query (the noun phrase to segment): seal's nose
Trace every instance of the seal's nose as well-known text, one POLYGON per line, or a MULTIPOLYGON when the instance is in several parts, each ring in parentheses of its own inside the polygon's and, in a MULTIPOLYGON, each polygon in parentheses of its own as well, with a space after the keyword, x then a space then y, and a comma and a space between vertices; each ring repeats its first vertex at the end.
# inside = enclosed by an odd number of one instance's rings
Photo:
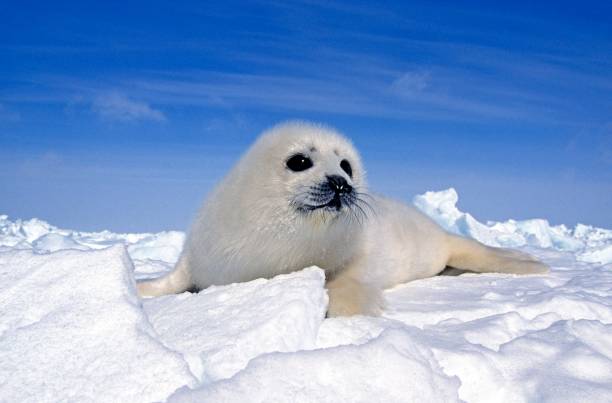
POLYGON ((332 176, 327 176, 327 180, 330 187, 337 195, 350 194, 353 189, 343 177, 338 175, 330 175, 332 176))

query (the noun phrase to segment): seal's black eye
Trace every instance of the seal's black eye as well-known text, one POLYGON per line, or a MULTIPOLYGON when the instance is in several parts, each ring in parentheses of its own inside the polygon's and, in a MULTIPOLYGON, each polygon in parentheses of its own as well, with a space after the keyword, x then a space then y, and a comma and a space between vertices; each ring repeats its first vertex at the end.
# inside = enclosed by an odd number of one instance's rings
POLYGON ((287 160, 286 165, 289 169, 295 172, 303 171, 308 169, 312 167, 313 163, 311 159, 301 154, 296 154, 291 157, 287 160))
POLYGON ((349 176, 350 177, 352 178, 352 168, 349 162, 345 159, 341 161, 340 166, 349 176))

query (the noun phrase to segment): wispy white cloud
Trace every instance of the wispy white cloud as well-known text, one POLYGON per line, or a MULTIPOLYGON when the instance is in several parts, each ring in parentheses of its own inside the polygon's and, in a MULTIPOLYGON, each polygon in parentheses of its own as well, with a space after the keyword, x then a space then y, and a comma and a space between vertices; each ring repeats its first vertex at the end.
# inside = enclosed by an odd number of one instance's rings
MULTIPOLYGON (((41 82, 17 93, 5 93, 0 98, 6 102, 70 103, 75 96, 80 96, 89 108, 106 119, 122 121, 139 120, 164 121, 166 117, 160 107, 195 107, 228 111, 247 112, 254 109, 287 113, 309 112, 386 118, 467 121, 490 119, 519 119, 533 122, 579 124, 601 116, 607 105, 590 105, 574 102, 579 97, 589 102, 591 93, 600 94, 612 87, 610 76, 591 62, 576 67, 574 59, 555 52, 515 51, 481 43, 469 43, 463 35, 446 40, 423 39, 380 33, 363 33, 336 29, 333 33, 345 43, 365 43, 364 49, 319 45, 317 36, 290 40, 259 32, 249 33, 251 47, 218 46, 215 55, 233 65, 250 67, 239 72, 202 70, 152 71, 143 69, 133 76, 119 73, 97 77, 41 77, 41 82), (109 88, 120 88, 119 92, 109 92, 109 88), (379 50, 393 48, 392 53, 379 50)), ((575 59, 582 63, 589 53, 575 59)), ((319 35, 331 33, 320 29, 319 35)))
POLYGON ((164 121, 168 120, 162 111, 155 109, 145 102, 133 100, 129 98, 125 95, 117 92, 110 92, 96 96, 92 103, 92 110, 100 116, 105 119, 121 121, 134 121, 141 120, 164 121))
POLYGON ((408 118, 465 121, 473 119, 500 118, 542 120, 551 117, 543 113, 538 113, 543 104, 535 100, 530 103, 530 108, 525 108, 526 102, 519 102, 519 97, 509 94, 501 98, 491 92, 504 90, 492 80, 478 81, 472 88, 469 82, 475 80, 467 74, 459 71, 423 70, 393 71, 382 66, 378 72, 370 65, 364 71, 340 69, 321 64, 318 75, 303 76, 231 73, 218 73, 207 71, 198 71, 176 74, 154 74, 125 84, 134 93, 146 99, 155 98, 162 104, 177 105, 196 105, 238 110, 255 108, 269 110, 327 113, 388 118, 408 118), (497 98, 497 102, 491 102, 491 98, 497 98))
POLYGON ((391 84, 391 88, 401 95, 420 93, 428 87, 430 78, 430 73, 425 71, 421 71, 419 72, 407 72, 397 79, 391 84))

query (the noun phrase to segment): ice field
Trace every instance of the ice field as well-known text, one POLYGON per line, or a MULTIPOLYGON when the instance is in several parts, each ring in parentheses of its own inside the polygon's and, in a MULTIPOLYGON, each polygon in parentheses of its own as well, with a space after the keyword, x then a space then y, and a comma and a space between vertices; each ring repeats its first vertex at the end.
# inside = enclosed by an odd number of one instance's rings
POLYGON ((612 231, 583 225, 572 228, 551 225, 544 219, 482 223, 456 208, 458 197, 453 189, 416 196, 413 202, 447 229, 491 245, 518 248, 538 256, 553 268, 548 275, 467 274, 418 280, 386 291, 387 308, 382 317, 325 318, 327 300, 322 269, 313 267, 275 278, 209 288, 197 294, 184 293, 141 301, 136 294, 133 280, 157 276, 171 269, 180 252, 184 238, 182 231, 145 234, 87 233, 57 228, 39 219, 19 220, 0 215, 0 401, 131 401, 337 402, 342 401, 373 402, 442 401, 492 402, 563 401, 608 402, 612 400, 612 231))

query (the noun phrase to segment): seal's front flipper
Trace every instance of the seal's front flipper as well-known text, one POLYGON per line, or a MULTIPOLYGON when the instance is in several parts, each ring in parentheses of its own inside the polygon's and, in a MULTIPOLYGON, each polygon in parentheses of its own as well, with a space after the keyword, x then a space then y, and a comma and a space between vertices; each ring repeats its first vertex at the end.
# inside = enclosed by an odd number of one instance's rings
POLYGON ((382 289, 374 285, 371 285, 359 280, 359 276, 355 276, 354 268, 348 268, 333 275, 326 283, 329 300, 327 317, 359 315, 379 316, 384 308, 385 303, 382 289))

